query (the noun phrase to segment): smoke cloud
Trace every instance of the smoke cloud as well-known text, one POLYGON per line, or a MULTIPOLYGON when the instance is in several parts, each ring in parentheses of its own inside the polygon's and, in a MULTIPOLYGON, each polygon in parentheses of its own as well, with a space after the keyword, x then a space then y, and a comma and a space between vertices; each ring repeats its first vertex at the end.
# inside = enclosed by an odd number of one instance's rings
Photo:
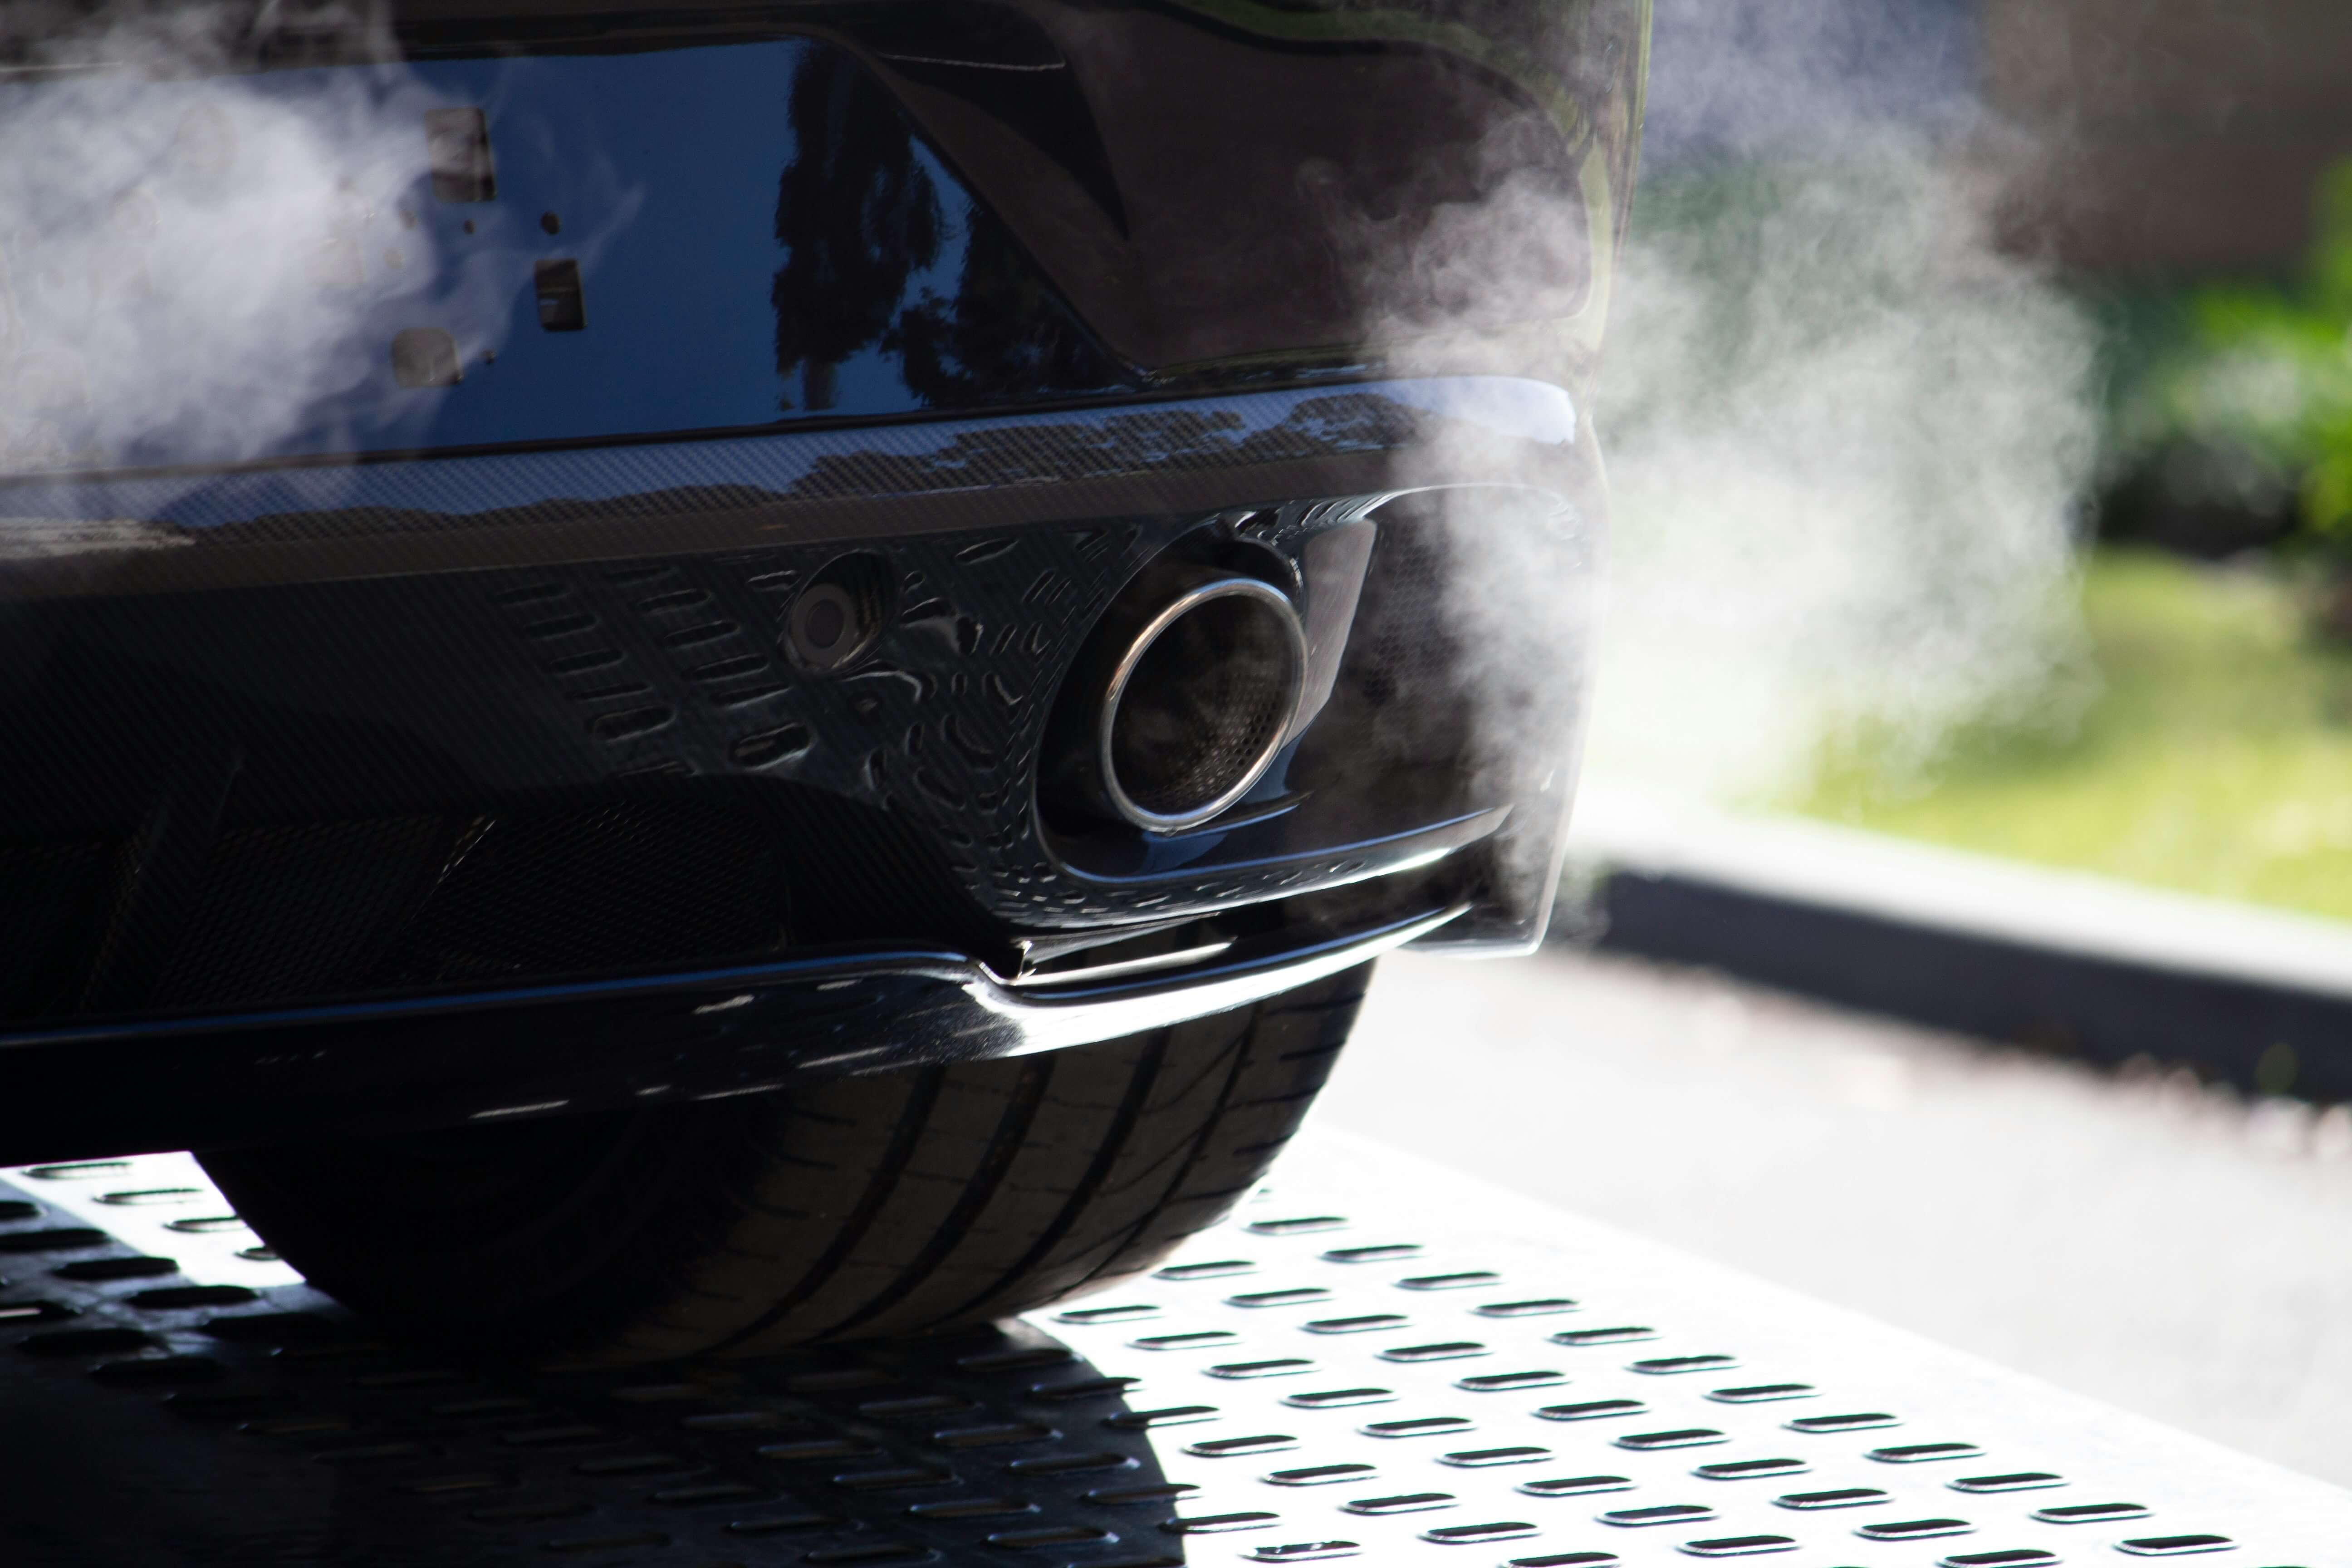
MULTIPOLYGON (((2063 723, 2088 689, 2073 601, 2076 520, 2095 464, 2094 334, 2088 319, 2040 268, 1993 244, 1998 169, 2031 154, 1977 107, 1968 7, 1851 0, 1660 0, 1644 170, 1614 283, 1594 422, 1610 467, 1612 519, 1586 772, 1645 793, 1727 804, 1784 800, 1802 791, 1827 752, 1866 753, 1896 788, 1918 782, 1958 725, 1987 720, 2063 723)), ((1564 299, 1561 247, 1581 237, 1582 213, 1507 176, 1480 207, 1451 214, 1400 267, 1400 298, 1480 296, 1525 319, 1564 299)), ((1509 584, 1533 568, 1505 554, 1466 576, 1509 584)), ((1484 698, 1501 716, 1521 699, 1507 678, 1484 698)), ((1524 326, 1495 357, 1526 363, 1524 326)), ((1586 638, 1582 620, 1557 629, 1564 647, 1586 638)))
POLYGON ((1978 108, 1966 7, 1867 5, 1817 0, 1724 10, 1667 1, 1659 16, 1650 166, 1621 272, 1598 410, 1614 485, 1613 567, 1590 753, 1594 774, 1657 794, 1744 803, 1801 792, 1827 749, 1866 750, 1895 786, 1916 780, 1957 726, 1984 719, 2062 721, 2084 688, 2072 597, 2075 520, 2095 461, 2092 328, 2037 268, 1994 247, 1990 212, 2003 169, 2032 156, 1978 108))
POLYGON ((1825 747, 1860 742, 1898 784, 1929 764, 1955 726, 1985 719, 2061 718, 2080 689, 2079 636, 2071 610, 2075 519, 2095 460, 2092 331, 2081 312, 2032 267, 1994 250, 1978 189, 1948 149, 1914 127, 1855 120, 1834 143, 1715 160, 1657 178, 1641 199, 1614 307, 1598 416, 1613 479, 1613 559, 1591 751, 1594 773, 1675 795, 1738 802, 1802 790, 1825 747))
MULTIPOLYGON (((17 58, 0 79, 0 472, 171 461, 186 455, 230 462, 273 450, 366 378, 389 374, 385 335, 370 322, 390 302, 467 284, 445 276, 415 209, 426 159, 425 117, 439 100, 396 64, 320 70, 246 71, 256 42, 238 12, 197 7, 117 15, 45 38, 10 40, 17 58)), ((405 403, 405 418, 429 418, 433 393, 405 403)))

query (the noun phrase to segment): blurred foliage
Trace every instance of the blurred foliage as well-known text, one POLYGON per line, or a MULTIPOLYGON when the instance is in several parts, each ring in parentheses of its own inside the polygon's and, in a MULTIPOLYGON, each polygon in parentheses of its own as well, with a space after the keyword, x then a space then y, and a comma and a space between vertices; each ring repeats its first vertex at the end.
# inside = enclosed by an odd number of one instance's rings
POLYGON ((2115 349, 2110 468, 2154 477, 2176 513, 2231 509, 2254 521, 2273 514, 2329 555, 2352 560, 2352 161, 2324 177, 2315 203, 2316 239, 2302 277, 2285 284, 2210 284, 2175 300, 2144 300, 2116 309, 2110 338, 2115 349))
POLYGON ((1890 792, 1864 744, 1830 758, 1801 809, 1873 830, 2194 892, 2352 919, 2352 649, 2308 635, 2309 581, 2279 563, 2203 564, 2154 550, 2103 546, 2085 563, 2082 598, 2092 647, 2093 684, 2052 721, 1981 725, 1956 735, 1930 781, 1907 793, 1890 792))

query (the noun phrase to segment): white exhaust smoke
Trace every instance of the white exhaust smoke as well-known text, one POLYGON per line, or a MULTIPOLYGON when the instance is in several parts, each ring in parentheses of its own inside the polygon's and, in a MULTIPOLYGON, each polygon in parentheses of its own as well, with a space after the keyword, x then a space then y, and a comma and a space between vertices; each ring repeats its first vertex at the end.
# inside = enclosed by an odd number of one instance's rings
POLYGON ((1643 194, 1620 274, 1598 410, 1613 489, 1612 565, 1591 755, 1593 773, 1652 791, 1729 803, 1786 797, 1803 789, 1827 745, 1861 741, 1896 785, 1931 763, 1954 726, 1988 718, 2023 719, 2078 694, 2079 637, 2072 605, 2075 520, 2095 460, 2092 333, 2084 316, 2033 268, 1997 252, 1960 164, 1915 129, 1856 121, 1830 146, 1678 172, 1643 194))
MULTIPOLYGON (((427 157, 425 115, 441 101, 397 64, 252 72, 230 11, 195 7, 123 15, 19 49, 19 64, 0 75, 0 473, 168 461, 180 453, 231 462, 274 451, 369 377, 387 375, 389 347, 370 320, 387 302, 469 285, 447 276, 415 209, 427 157)), ((427 391, 400 405, 403 425, 427 420, 438 395, 427 391)), ((343 446, 380 430, 342 430, 343 446)), ((334 448, 334 432, 309 445, 334 448)))
MULTIPOLYGON (((1828 750, 1861 750, 1892 788, 1916 784, 1958 726, 1987 719, 2064 722, 2088 689, 2073 600, 2076 521, 2095 463, 2095 339, 2089 320, 2041 269, 1994 245, 1991 156, 2029 156, 1974 107, 1967 61, 1873 0, 1785 0, 1701 5, 1662 3, 1651 94, 1652 144, 1626 245, 1607 274, 1609 321, 1592 420, 1608 459, 1612 497, 1606 590, 1597 632, 1570 609, 1554 641, 1597 641, 1597 679, 1585 752, 1590 775, 1654 796, 1726 804, 1785 801, 1803 791, 1828 750)), ((1419 306, 1391 305, 1381 320, 1462 363, 1465 338, 1496 367, 1541 363, 1534 319, 1575 295, 1559 257, 1587 222, 1572 195, 1501 173, 1482 205, 1456 207, 1387 258, 1391 300, 1468 300, 1445 321, 1419 306)), ((1463 575, 1524 601, 1533 571, 1491 531, 1468 548, 1502 552, 1463 575)), ((1525 683, 1504 675, 1480 696, 1498 726, 1523 722, 1525 683)), ((1515 122, 1490 138, 1503 171, 1527 132, 1515 122)))

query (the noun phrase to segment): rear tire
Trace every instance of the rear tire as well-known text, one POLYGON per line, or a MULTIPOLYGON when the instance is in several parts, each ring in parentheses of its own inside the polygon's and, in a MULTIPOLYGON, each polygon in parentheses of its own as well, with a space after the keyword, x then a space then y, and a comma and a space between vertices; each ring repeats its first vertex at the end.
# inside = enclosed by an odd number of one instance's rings
POLYGON ((707 1352, 759 1354, 814 1342, 913 1334, 1002 1317, 1130 1277, 1224 1215, 1293 1135, 1348 1037, 1370 974, 1369 964, 1244 1009, 1108 1043, 1010 1059, 816 1081, 802 1089, 734 1100, 387 1139, 241 1149, 201 1157, 242 1216, 315 1285, 391 1327, 484 1350, 637 1362, 707 1352))

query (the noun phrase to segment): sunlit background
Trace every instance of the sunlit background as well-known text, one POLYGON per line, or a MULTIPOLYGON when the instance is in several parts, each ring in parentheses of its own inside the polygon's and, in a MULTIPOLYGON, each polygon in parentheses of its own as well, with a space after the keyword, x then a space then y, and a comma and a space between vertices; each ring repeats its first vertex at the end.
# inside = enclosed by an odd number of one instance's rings
POLYGON ((1616 485, 1615 590, 1591 768, 1596 781, 1818 816, 1970 849, 2339 918, 2352 914, 2352 16, 2298 1, 1786 0, 1774 5, 1662 0, 1657 19, 1646 158, 1600 414, 1616 485))

